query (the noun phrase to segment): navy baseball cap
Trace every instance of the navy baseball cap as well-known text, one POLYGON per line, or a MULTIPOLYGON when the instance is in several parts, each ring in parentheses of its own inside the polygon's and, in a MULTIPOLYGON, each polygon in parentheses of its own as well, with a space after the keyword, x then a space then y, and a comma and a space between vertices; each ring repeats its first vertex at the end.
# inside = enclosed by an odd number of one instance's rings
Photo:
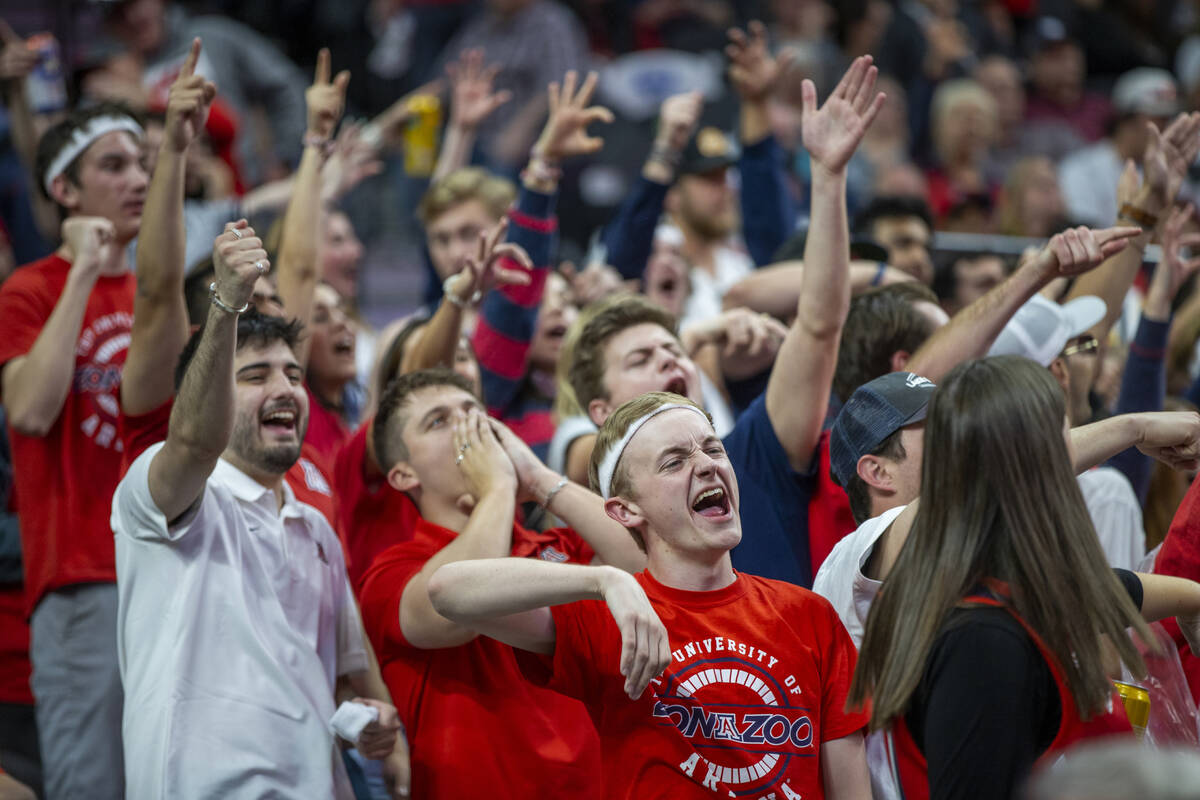
POLYGON ((830 439, 831 472, 838 485, 845 487, 856 473, 859 458, 874 452, 886 438, 901 428, 925 419, 929 401, 936 388, 932 381, 909 372, 894 372, 875 379, 857 388, 837 415, 831 430, 830 439))

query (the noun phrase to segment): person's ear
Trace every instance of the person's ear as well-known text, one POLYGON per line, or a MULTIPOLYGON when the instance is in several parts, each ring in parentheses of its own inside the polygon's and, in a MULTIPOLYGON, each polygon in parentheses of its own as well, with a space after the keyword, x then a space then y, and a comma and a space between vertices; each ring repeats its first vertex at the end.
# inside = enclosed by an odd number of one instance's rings
POLYGON ((615 497, 604 501, 604 510, 608 516, 626 528, 638 529, 645 524, 646 520, 639 506, 633 501, 620 497, 615 497))
POLYGON ((890 362, 891 372, 906 371, 908 361, 911 357, 911 353, 905 350, 897 350, 892 354, 890 362))
POLYGON ((587 413, 589 417, 594 424, 601 427, 613 410, 608 401, 602 398, 595 398, 588 403, 587 413))
POLYGON ((1064 392, 1069 392, 1070 384, 1070 372, 1065 359, 1060 356, 1053 361, 1049 367, 1050 371, 1064 392))
POLYGON ((80 190, 67 176, 64 171, 53 179, 49 188, 51 197, 58 204, 69 211, 73 211, 78 208, 80 199, 80 190))
POLYGON ((856 470, 860 479, 869 486, 876 489, 887 491, 894 491, 895 487, 889 462, 875 455, 864 455, 859 460, 856 470))
POLYGON ((401 492, 410 492, 420 487, 419 477, 411 464, 405 461, 400 461, 387 472, 387 482, 393 488, 401 492))

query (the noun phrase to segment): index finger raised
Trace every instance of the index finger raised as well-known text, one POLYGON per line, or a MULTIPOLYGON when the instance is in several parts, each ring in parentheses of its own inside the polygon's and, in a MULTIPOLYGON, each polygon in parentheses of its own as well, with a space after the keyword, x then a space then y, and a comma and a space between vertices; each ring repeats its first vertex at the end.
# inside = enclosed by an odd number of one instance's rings
POLYGON ((200 37, 196 37, 192 40, 191 47, 182 67, 180 73, 180 77, 190 77, 194 75, 196 66, 202 45, 200 37))
POLYGON ((1101 245, 1112 242, 1125 240, 1137 236, 1143 232, 1141 228, 1132 226, 1118 226, 1110 228, 1092 231, 1096 242, 1101 245))
POLYGON ((318 54, 317 62, 314 77, 314 85, 325 85, 330 82, 331 64, 330 51, 326 48, 321 48, 318 54))

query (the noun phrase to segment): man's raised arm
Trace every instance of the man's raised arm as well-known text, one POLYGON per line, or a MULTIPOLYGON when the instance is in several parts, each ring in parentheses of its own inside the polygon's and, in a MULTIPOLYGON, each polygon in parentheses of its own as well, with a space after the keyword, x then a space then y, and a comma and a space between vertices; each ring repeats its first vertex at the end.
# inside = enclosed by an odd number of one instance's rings
POLYGON ((1137 227, 1117 227, 1094 231, 1084 226, 1067 230, 1052 237, 1045 247, 1034 256, 1025 259, 1011 276, 961 311, 924 343, 905 366, 908 370, 936 382, 962 361, 984 356, 1014 314, 1035 294, 1056 277, 1077 275, 1096 267, 1123 249, 1129 239, 1142 233, 1137 227))
POLYGON ((244 220, 226 225, 226 231, 215 240, 213 255, 215 279, 211 293, 211 305, 197 348, 184 377, 172 410, 166 443, 154 457, 149 470, 149 488, 155 503, 168 521, 175 520, 195 503, 229 440, 234 418, 234 364, 238 316, 251 299, 255 282, 269 264, 261 242, 244 220))
POLYGON ((202 44, 197 37, 169 94, 164 135, 149 187, 137 247, 137 281, 131 339, 120 389, 121 407, 130 417, 148 413, 172 397, 174 367, 188 339, 188 322, 184 291, 186 234, 183 215, 184 191, 187 151, 205 123, 216 90, 214 85, 194 72, 202 44))
POLYGON ((803 85, 803 142, 811 157, 813 174, 810 233, 805 247, 805 268, 797 315, 781 347, 766 390, 766 407, 769 419, 795 470, 807 469, 818 440, 827 409, 841 331, 849 309, 849 238, 846 204, 846 166, 885 98, 874 90, 877 72, 868 55, 856 59, 826 102, 818 110, 815 85, 807 79, 803 85))

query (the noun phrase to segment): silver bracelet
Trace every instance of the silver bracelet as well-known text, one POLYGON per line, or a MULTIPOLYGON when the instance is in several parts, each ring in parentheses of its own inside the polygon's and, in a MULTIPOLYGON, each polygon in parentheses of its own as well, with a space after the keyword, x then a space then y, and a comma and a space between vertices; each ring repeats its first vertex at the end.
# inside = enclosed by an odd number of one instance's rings
POLYGON ((469 299, 465 300, 452 291, 451 285, 457 275, 452 275, 443 282, 443 293, 446 300, 461 309, 465 310, 469 310, 479 303, 482 298, 482 291, 476 290, 469 299))
POLYGON ((250 305, 249 300, 239 308, 235 308, 227 304, 221 300, 217 293, 217 287, 215 281, 210 283, 209 292, 211 303, 225 312, 237 315, 247 311, 250 305))
POLYGON ((548 493, 544 501, 540 504, 542 508, 548 511, 553 498, 570 482, 566 477, 562 477, 552 489, 548 493))

